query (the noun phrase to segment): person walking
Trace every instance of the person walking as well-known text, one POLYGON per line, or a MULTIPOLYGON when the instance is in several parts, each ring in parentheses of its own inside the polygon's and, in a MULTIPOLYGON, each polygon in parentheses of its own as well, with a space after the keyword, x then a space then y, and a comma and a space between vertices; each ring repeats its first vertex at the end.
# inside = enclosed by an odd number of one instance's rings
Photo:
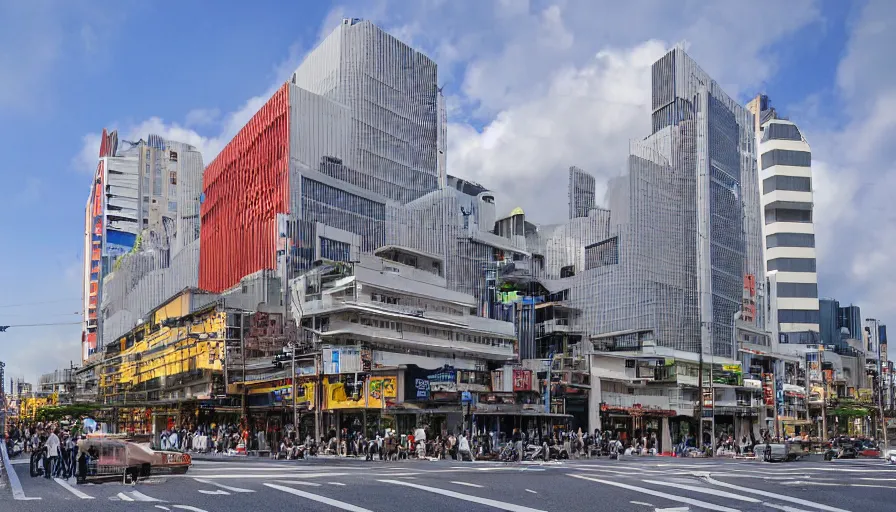
POLYGON ((475 462, 475 458, 472 452, 468 438, 468 434, 465 430, 461 435, 458 440, 458 452, 460 456, 460 460, 463 461, 466 455, 470 457, 471 462, 475 462))
POLYGON ((522 463, 523 457, 523 449, 522 436, 519 428, 514 428, 512 436, 512 441, 514 444, 514 448, 516 451, 517 461, 522 463))
POLYGON ((60 440, 58 436, 60 430, 56 429, 50 433, 45 444, 46 451, 44 457, 44 464, 45 478, 49 479, 57 475, 59 468, 60 440))

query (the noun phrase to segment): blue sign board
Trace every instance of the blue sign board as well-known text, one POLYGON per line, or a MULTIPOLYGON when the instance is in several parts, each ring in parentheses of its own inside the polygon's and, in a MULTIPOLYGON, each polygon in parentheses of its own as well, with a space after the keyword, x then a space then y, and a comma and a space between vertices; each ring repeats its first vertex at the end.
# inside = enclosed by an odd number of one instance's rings
POLYGON ((463 404, 469 404, 473 402, 472 394, 468 391, 463 391, 461 396, 461 400, 463 404))

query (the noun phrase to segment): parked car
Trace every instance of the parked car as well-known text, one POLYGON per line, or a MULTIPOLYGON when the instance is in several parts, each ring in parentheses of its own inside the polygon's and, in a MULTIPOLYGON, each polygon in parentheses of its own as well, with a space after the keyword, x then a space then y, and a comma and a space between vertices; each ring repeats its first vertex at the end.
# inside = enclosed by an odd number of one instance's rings
POLYGON ((172 451, 158 451, 151 449, 147 443, 139 443, 124 439, 102 436, 90 436, 86 439, 79 441, 79 450, 87 453, 86 472, 82 480, 92 481, 117 480, 131 481, 159 474, 185 474, 191 466, 192 462, 189 454, 172 451))

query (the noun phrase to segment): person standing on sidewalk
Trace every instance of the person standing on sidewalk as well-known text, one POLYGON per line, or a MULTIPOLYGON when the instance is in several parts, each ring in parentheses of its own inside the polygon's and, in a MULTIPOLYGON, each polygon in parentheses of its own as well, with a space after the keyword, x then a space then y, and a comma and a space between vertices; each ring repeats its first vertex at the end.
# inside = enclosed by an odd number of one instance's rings
POLYGON ((59 468, 60 440, 58 436, 60 430, 56 429, 50 433, 45 444, 46 451, 44 457, 44 464, 45 478, 49 479, 57 475, 59 468))
POLYGON ((516 450, 517 461, 522 463, 523 457, 523 450, 522 435, 518 428, 514 428, 512 436, 512 441, 514 445, 514 449, 516 450))

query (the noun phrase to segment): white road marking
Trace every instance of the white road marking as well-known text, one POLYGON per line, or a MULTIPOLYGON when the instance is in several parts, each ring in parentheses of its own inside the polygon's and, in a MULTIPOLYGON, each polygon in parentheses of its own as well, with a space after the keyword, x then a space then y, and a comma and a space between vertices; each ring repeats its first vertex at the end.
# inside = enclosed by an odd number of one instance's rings
POLYGON ((648 506, 649 507, 653 507, 653 505, 649 503, 638 501, 630 501, 630 503, 638 505, 648 506))
POLYGON ((69 491, 77 497, 81 499, 94 499, 94 497, 90 496, 83 492, 71 486, 69 483, 62 479, 58 478, 54 478, 55 482, 64 488, 69 491))
POLYGON ((308 499, 329 505, 338 508, 352 512, 372 512, 370 510, 347 503, 326 497, 306 492, 296 489, 284 486, 274 484, 264 483, 265 486, 308 499))
POLYGON ((396 480, 378 480, 379 482, 410 487, 437 494, 475 503, 477 503, 511 512, 544 512, 537 509, 489 499, 460 493, 444 489, 426 486, 404 481, 396 480))
MULTIPOLYGON (((333 476, 346 476, 351 473, 339 472, 331 473, 327 472, 319 473, 310 473, 300 472, 291 474, 287 473, 279 472, 275 474, 254 474, 250 475, 236 474, 224 474, 200 475, 204 479, 269 479, 273 476, 281 477, 288 476, 293 476, 305 478, 332 477, 333 476)), ((166 475, 166 478, 193 478, 193 475, 166 475)))
POLYGON ((229 486, 215 482, 197 478, 193 479, 198 482, 215 486, 232 492, 239 493, 254 493, 254 490, 235 487, 229 486))
POLYGON ((156 505, 155 507, 166 511, 170 511, 171 510, 167 507, 159 505, 156 505))
POLYGON ((741 495, 710 488, 706 488, 678 483, 672 483, 653 480, 642 480, 643 482, 655 485, 671 487, 688 490, 694 492, 712 495, 742 501, 753 503, 758 503, 762 501, 758 499, 741 495))
POLYGON ((198 492, 203 494, 210 495, 230 495, 230 493, 224 490, 219 489, 219 490, 212 491, 206 490, 198 490, 198 492))
POLYGON ((300 481, 277 480, 276 482, 279 483, 289 484, 296 485, 301 485, 315 487, 320 487, 321 485, 320 483, 300 481))
POLYGON ((332 485, 337 486, 345 486, 346 484, 339 482, 331 482, 328 484, 332 485))
POLYGON ((599 479, 581 475, 568 475, 572 477, 622 488, 671 500, 720 512, 740 512, 736 509, 733 509, 694 499, 670 494, 643 487, 635 486, 612 481, 599 479))
POLYGON ((120 500, 125 501, 132 502, 135 500, 123 493, 119 493, 117 496, 120 500))
POLYGON ((453 481, 449 482, 453 484, 465 486, 477 488, 483 488, 483 486, 481 485, 470 483, 458 481, 453 481))
POLYGON ((141 493, 137 491, 130 491, 130 495, 138 501, 143 502, 158 502, 162 500, 156 499, 141 493))
POLYGON ((529 489, 525 489, 525 491, 530 493, 537 494, 537 492, 533 490, 529 489))
POLYGON ((208 512, 204 510, 196 507, 185 505, 171 505, 175 508, 195 512, 208 512))
POLYGON ((749 493, 807 506, 831 512, 850 512, 843 509, 833 507, 819 503, 761 490, 739 486, 725 482, 716 480, 707 475, 706 481, 716 486, 725 487, 749 493))
POLYGON ((767 507, 779 510, 786 512, 811 512, 806 510, 788 506, 784 505, 779 505, 766 502, 762 503, 767 507))
POLYGON ((689 507, 672 507, 670 508, 655 508, 655 512, 689 512, 689 507))

